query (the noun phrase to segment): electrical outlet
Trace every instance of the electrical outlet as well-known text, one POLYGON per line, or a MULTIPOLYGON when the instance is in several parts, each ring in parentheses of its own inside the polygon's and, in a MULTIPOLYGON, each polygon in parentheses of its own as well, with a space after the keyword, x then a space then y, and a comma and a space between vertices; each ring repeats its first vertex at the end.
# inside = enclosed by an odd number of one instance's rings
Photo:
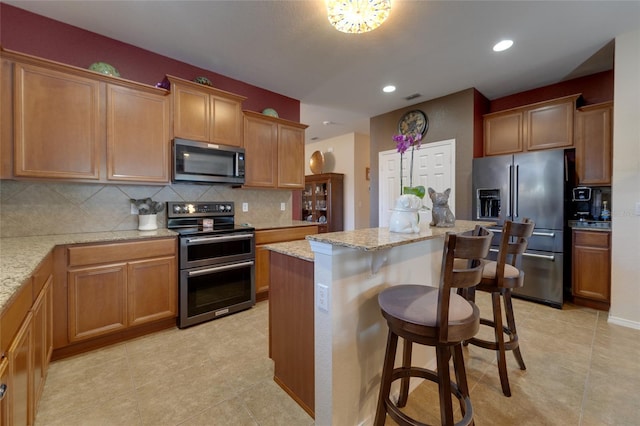
POLYGON ((318 282, 317 287, 317 307, 321 310, 326 311, 324 312, 329 312, 329 290, 327 286, 318 282))
POLYGON ((635 205, 635 215, 636 215, 640 216, 640 202, 636 202, 635 205))
POLYGON ((242 202, 242 211, 244 212, 248 212, 249 208, 249 207, 248 203, 244 202, 243 204, 242 202))
POLYGON ((280 204, 280 209, 281 211, 285 211, 286 209, 286 202, 285 204, 284 202, 280 204))

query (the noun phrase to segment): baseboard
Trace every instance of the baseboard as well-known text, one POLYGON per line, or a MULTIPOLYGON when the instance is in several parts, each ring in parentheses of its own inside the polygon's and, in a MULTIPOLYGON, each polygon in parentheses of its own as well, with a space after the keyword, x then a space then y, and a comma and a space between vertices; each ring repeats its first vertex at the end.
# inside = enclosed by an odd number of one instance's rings
POLYGON ((622 318, 616 317, 609 315, 607 321, 609 323, 626 327, 634 329, 640 330, 640 322, 627 320, 622 318))

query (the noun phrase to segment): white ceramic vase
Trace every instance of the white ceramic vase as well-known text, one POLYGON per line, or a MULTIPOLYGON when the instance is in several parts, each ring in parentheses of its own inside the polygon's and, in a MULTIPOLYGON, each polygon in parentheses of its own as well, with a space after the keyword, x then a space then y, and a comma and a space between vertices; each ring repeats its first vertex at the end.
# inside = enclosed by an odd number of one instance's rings
POLYGON ((389 227, 389 232, 402 233, 417 233, 420 231, 419 224, 419 211, 422 206, 422 201, 418 196, 411 194, 405 194, 398 197, 390 218, 389 227))
POLYGON ((149 230, 155 230, 158 228, 157 225, 157 216, 156 214, 152 214, 144 215, 141 214, 137 217, 139 217, 139 225, 138 230, 144 231, 149 230))

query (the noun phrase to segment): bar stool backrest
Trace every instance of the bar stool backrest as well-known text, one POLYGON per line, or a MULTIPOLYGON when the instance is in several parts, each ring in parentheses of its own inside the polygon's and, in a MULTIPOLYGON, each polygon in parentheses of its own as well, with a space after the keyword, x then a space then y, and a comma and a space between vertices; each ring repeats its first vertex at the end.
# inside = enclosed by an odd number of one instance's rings
POLYGON ((528 218, 524 218, 522 222, 505 221, 502 231, 502 236, 497 259, 496 272, 497 287, 504 287, 504 280, 507 279, 504 271, 507 264, 515 267, 518 260, 518 256, 522 255, 526 250, 528 243, 528 239, 532 234, 536 224, 528 218))

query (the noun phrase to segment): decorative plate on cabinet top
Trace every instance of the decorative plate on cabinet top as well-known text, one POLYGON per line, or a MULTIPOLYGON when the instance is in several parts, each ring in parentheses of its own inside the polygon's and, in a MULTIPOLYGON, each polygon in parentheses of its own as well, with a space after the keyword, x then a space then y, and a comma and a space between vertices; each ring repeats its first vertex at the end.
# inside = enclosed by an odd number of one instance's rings
POLYGON ((193 81, 200 84, 208 86, 213 86, 210 80, 207 78, 203 76, 200 76, 195 78, 194 77, 193 81))
POLYGON ((120 77, 119 73, 115 67, 107 63, 103 62, 96 62, 92 64, 91 64, 88 69, 94 71, 107 75, 118 77, 120 77))
POLYGON ((324 156, 322 152, 320 151, 316 151, 314 152, 313 152, 310 158, 310 163, 309 163, 311 171, 315 174, 319 174, 322 173, 324 164, 324 156))
POLYGON ((265 108, 262 112, 262 114, 269 116, 278 118, 279 116, 276 110, 272 108, 265 108))

